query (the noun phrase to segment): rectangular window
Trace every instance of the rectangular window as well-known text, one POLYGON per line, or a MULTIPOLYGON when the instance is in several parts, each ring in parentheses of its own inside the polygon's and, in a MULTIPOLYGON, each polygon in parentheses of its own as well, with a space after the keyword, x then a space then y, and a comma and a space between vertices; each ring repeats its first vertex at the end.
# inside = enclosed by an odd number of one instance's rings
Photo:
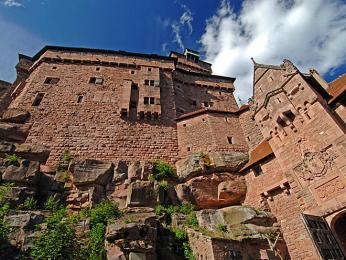
POLYGON ((44 82, 46 84, 57 84, 59 82, 59 78, 51 77, 47 77, 44 82))
POLYGON ((144 104, 148 105, 149 104, 155 104, 155 98, 153 97, 144 97, 144 104))
POLYGON ((259 176, 259 175, 263 174, 263 173, 262 169, 260 165, 254 165, 252 169, 255 175, 255 176, 259 176))
POLYGON ((144 85, 149 85, 149 80, 144 80, 144 85))
POLYGON ((145 105, 149 104, 149 97, 144 97, 144 104, 147 104, 145 105))
POLYGON ((148 68, 148 72, 151 72, 152 70, 152 68, 148 68))
POLYGON ((93 84, 102 85, 103 83, 103 78, 99 77, 91 77, 89 81, 89 83, 93 84))
POLYGON ((197 106, 197 102, 194 100, 193 99, 192 104, 193 106, 197 106))
POLYGON ((155 81, 154 80, 150 80, 149 83, 150 86, 155 86, 155 81))
POLYGON ((234 144, 234 140, 233 137, 227 137, 228 143, 230 144, 234 144))
POLYGON ((80 103, 84 102, 84 95, 78 95, 77 98, 77 103, 80 103))
POLYGON ((38 106, 40 105, 43 98, 45 94, 46 93, 37 93, 34 100, 32 104, 32 106, 38 106))

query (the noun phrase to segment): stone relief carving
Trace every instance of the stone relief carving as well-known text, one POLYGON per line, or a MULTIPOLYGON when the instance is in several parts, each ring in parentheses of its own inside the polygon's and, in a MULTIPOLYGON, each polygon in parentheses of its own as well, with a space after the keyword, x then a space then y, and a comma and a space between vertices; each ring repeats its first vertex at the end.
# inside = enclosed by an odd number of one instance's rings
POLYGON ((299 148, 302 159, 302 162, 293 169, 297 173, 298 177, 305 181, 311 181, 317 178, 324 176, 331 167, 333 166, 336 156, 332 150, 331 151, 331 146, 325 148, 320 150, 321 151, 316 151, 310 147, 305 137, 299 137, 297 141, 297 145, 299 148))
POLYGON ((315 188, 315 192, 319 200, 320 200, 324 201, 337 195, 344 190, 346 186, 344 182, 340 177, 341 176, 337 176, 327 182, 315 188))
POLYGON ((286 59, 285 60, 284 58, 283 63, 281 66, 282 70, 283 68, 285 72, 283 75, 283 76, 287 76, 286 77, 292 74, 297 72, 297 69, 290 60, 286 59))

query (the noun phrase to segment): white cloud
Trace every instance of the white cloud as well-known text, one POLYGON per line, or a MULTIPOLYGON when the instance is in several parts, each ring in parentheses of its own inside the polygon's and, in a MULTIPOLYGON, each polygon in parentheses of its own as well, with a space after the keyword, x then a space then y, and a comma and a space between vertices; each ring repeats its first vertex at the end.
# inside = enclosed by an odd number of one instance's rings
POLYGON ((180 24, 183 25, 187 25, 189 29, 189 35, 191 35, 193 31, 192 23, 193 21, 193 16, 191 11, 186 5, 182 5, 180 6, 184 9, 184 13, 181 15, 180 20, 180 24))
POLYGON ((13 0, 12 0, 6 0, 2 3, 6 6, 11 7, 19 7, 24 5, 19 1, 13 0))
POLYGON ((181 5, 181 7, 184 11, 181 16, 180 15, 179 21, 173 21, 171 25, 172 30, 174 37, 173 43, 174 42, 176 42, 183 51, 185 47, 183 41, 181 32, 184 27, 187 26, 188 30, 188 36, 192 35, 193 29, 192 25, 193 19, 193 15, 190 9, 185 5, 181 5))
POLYGON ((212 63, 214 73, 236 77, 236 94, 244 101, 252 95, 253 64, 249 58, 254 57, 257 62, 269 64, 280 64, 284 58, 288 58, 297 65, 300 70, 305 71, 313 67, 324 74, 346 62, 346 3, 340 0, 244 0, 240 13, 236 14, 228 1, 223 0, 216 14, 207 21, 205 32, 201 38, 202 48, 206 55, 206 59, 212 63))

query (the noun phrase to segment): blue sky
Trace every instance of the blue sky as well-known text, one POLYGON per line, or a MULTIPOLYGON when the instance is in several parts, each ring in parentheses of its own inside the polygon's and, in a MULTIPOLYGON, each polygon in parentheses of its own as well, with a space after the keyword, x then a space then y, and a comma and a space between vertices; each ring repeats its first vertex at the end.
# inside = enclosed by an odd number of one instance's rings
POLYGON ((252 66, 250 57, 261 63, 281 64, 283 58, 289 58, 303 71, 315 66, 329 81, 346 72, 346 51, 344 46, 346 41, 346 0, 285 0, 281 1, 269 0, 244 1, 236 0, 63 0, 0 0, 0 79, 11 81, 15 79, 15 67, 19 53, 33 55, 45 45, 56 45, 120 50, 167 55, 170 50, 180 51, 184 47, 200 50, 204 58, 214 64, 213 71, 217 74, 237 77, 236 85, 239 96, 243 99, 250 98, 252 66))

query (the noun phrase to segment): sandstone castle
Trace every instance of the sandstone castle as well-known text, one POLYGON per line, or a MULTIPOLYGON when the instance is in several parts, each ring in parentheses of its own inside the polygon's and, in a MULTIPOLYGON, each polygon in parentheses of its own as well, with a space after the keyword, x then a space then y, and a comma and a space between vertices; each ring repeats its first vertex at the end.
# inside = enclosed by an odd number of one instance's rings
MULTIPOLYGON (((175 255, 160 226, 164 220, 156 216, 153 209, 159 205, 193 204, 199 227, 183 227, 187 216, 179 212, 171 215, 171 226, 186 228, 189 245, 196 259, 346 259, 346 94, 346 75, 328 84, 314 69, 303 73, 287 59, 280 65, 264 65, 254 61, 253 96, 248 105, 238 106, 233 95, 235 78, 212 75, 211 64, 200 60, 199 53, 189 49, 182 53, 172 52, 168 57, 164 56, 105 50, 46 46, 33 57, 20 54, 17 66, 17 78, 13 84, 0 81, 0 181, 14 183, 10 197, 11 205, 19 205, 30 195, 41 201, 52 195, 64 197, 71 212, 92 206, 106 198, 117 203, 119 208, 139 221, 134 223, 113 224, 107 227, 105 246, 108 259, 185 259, 175 255), (176 168, 176 176, 168 180, 168 187, 160 189, 160 183, 149 178, 156 160, 165 161, 176 168), (7 155, 17 155, 21 160, 10 166, 5 163, 7 155), (147 234, 132 231, 143 226, 151 231, 147 234)), ((30 250, 26 237, 36 233, 25 225, 42 213, 25 211, 27 222, 17 223, 18 211, 6 217, 8 222, 18 230, 12 235, 18 251, 30 250)))

